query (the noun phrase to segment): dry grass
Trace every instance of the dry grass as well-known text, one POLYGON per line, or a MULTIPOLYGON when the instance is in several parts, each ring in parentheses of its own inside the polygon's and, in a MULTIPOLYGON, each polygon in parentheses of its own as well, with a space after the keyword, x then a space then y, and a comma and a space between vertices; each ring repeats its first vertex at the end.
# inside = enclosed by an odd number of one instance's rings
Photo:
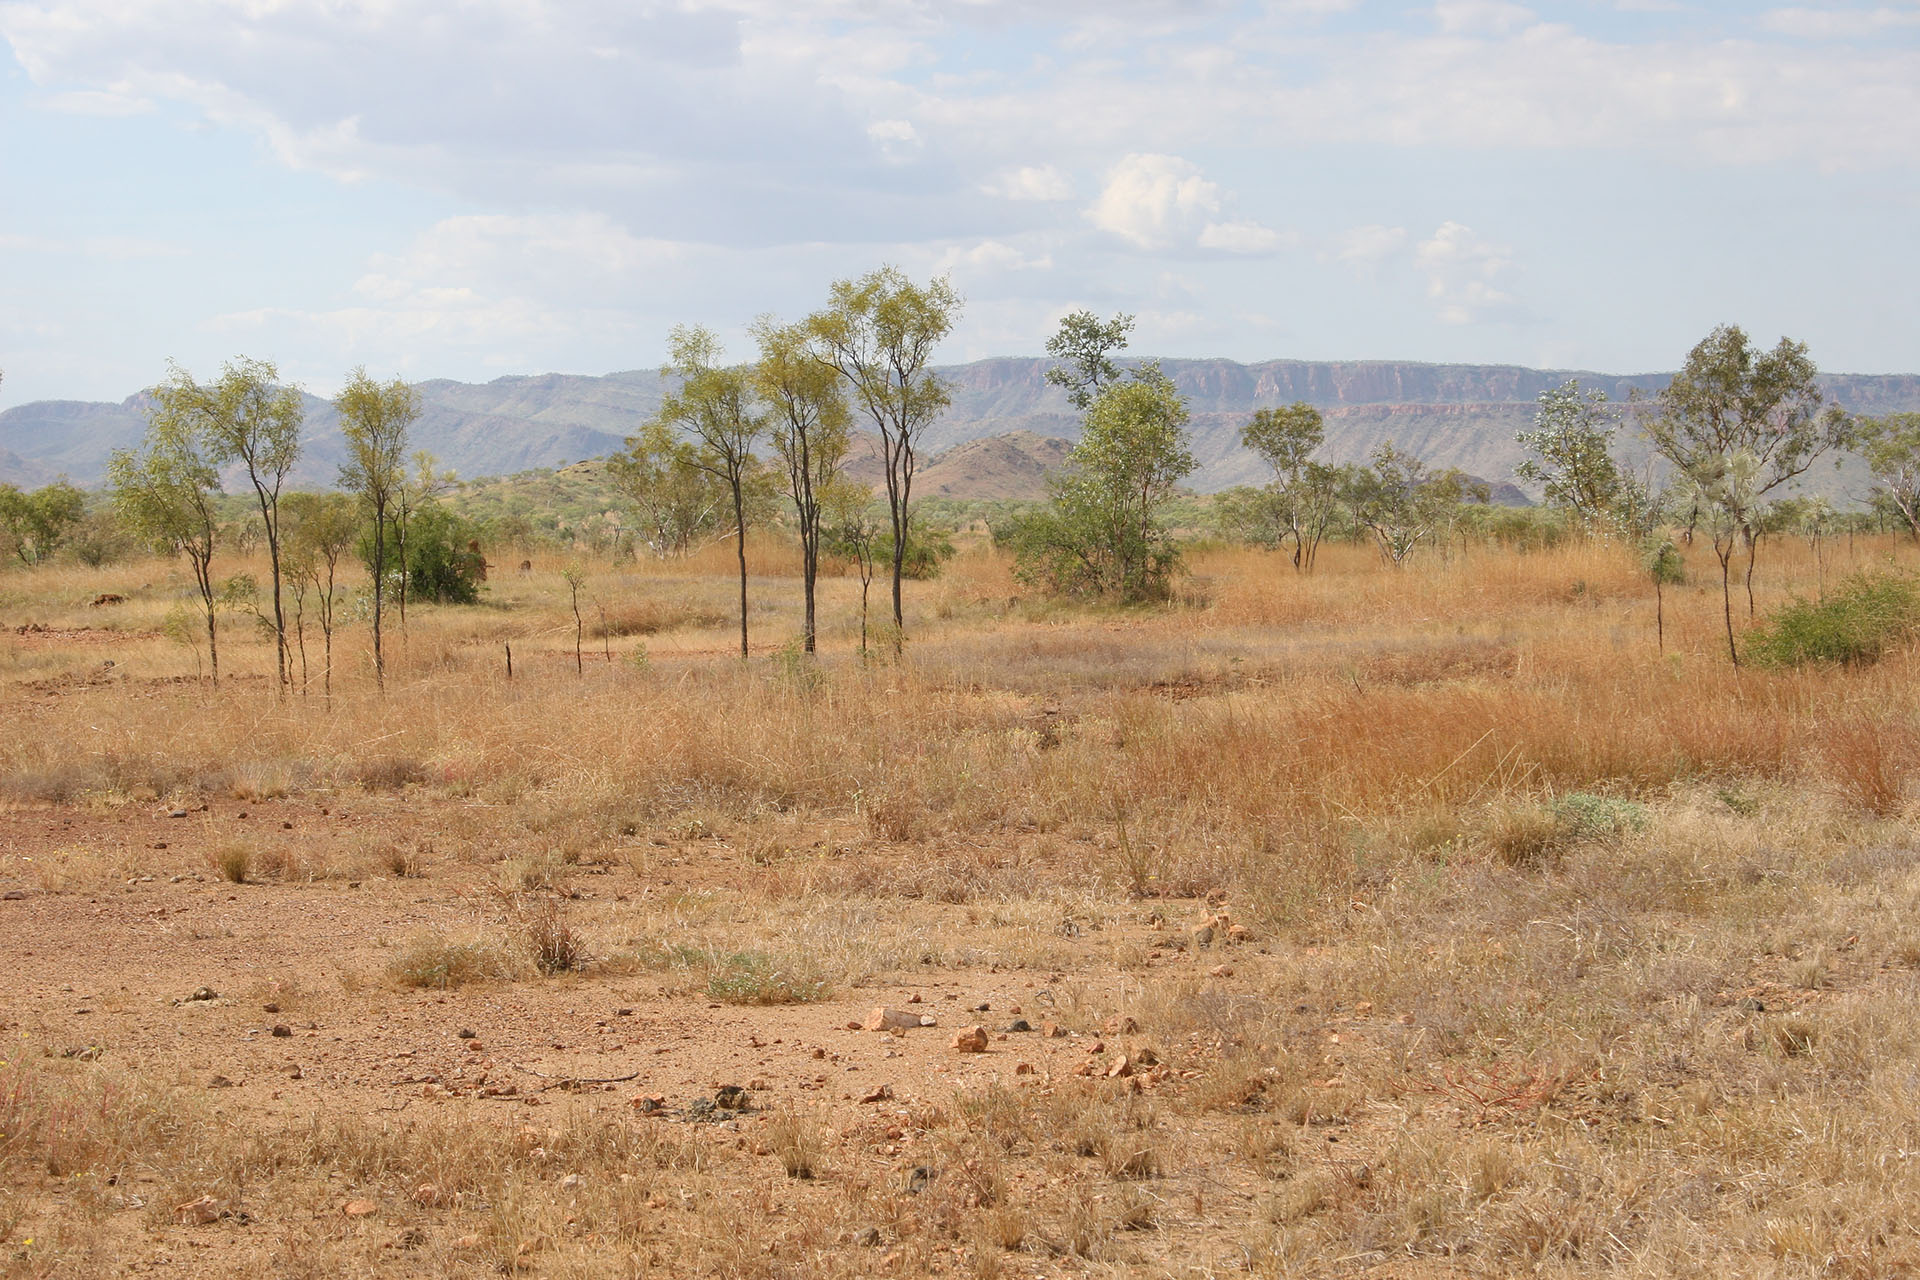
MULTIPOLYGON (((826 643, 818 667, 729 656, 728 550, 589 575, 613 641, 646 635, 648 662, 571 666, 571 625, 548 567, 498 583, 489 607, 416 611, 381 696, 351 638, 332 701, 272 696, 263 645, 235 633, 220 693, 191 681, 193 656, 156 635, 169 603, 166 565, 5 577, 1 661, 0 801, 23 815, 231 799, 377 797, 435 822, 412 840, 231 839, 198 825, 170 851, 79 843, 0 849, 0 878, 70 895, 200 861, 252 895, 362 867, 431 893, 447 878, 488 904, 471 929, 427 928, 393 952, 385 995, 657 983, 662 1000, 755 1007, 817 1003, 934 974, 1024 975, 1046 991, 1026 1011, 1074 1034, 1056 1059, 1014 1034, 993 1055, 1030 1055, 1044 1070, 884 1109, 831 1101, 703 1122, 636 1119, 620 1098, 564 1097, 552 1111, 457 1122, 354 1114, 241 1128, 210 1114, 187 1087, 34 1044, 0 1067, 0 1251, 7 1275, 112 1274, 119 1221, 166 1233, 173 1206, 204 1195, 255 1218, 255 1273, 404 1275, 1327 1274, 1893 1275, 1920 1266, 1912 1068, 1920 1049, 1920 861, 1910 814, 1920 721, 1913 653, 1861 670, 1732 671, 1720 655, 1703 557, 1668 601, 1668 654, 1654 650, 1649 592, 1620 548, 1584 544, 1531 554, 1471 547, 1396 574, 1363 549, 1331 548, 1309 579, 1260 552, 1197 556, 1192 603, 1162 611, 1082 614, 1023 597, 994 553, 969 548, 938 582, 914 585, 907 659, 862 664, 851 652, 849 583, 825 584, 826 643), (108 634, 54 646, 12 626, 100 627, 83 599, 106 589, 130 595, 108 634), (376 1202, 380 1231, 343 1228, 334 1205, 350 1193, 376 1202)), ((795 627, 790 563, 756 547, 755 642, 775 649, 795 627)), ((1761 604, 1807 589, 1812 565, 1796 547, 1767 546, 1761 604)), ((1839 561, 1912 553, 1866 539, 1839 561)))

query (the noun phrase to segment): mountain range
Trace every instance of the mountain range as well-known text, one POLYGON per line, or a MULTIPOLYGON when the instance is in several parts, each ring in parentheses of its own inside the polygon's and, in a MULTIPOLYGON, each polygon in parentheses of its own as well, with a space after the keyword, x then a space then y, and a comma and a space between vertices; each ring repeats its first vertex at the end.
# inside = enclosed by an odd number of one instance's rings
MULTIPOLYGON (((1170 359, 1161 364, 1188 400, 1199 490, 1210 491, 1266 479, 1264 464, 1238 444, 1238 431, 1255 409, 1303 400, 1321 409, 1328 425, 1323 457, 1332 462, 1356 461, 1388 439, 1436 466, 1452 466, 1497 483, 1510 479, 1522 455, 1513 435, 1533 423, 1538 395, 1573 378, 1617 401, 1656 393, 1670 374, 1621 375, 1497 365, 1445 365, 1384 361, 1333 362, 1170 359)), ((412 444, 465 478, 559 466, 612 453, 659 407, 665 385, 655 370, 592 376, 555 374, 504 377, 481 384, 436 379, 417 384, 423 410, 412 428, 412 444)), ((1000 357, 942 369, 953 403, 926 435, 928 496, 1038 497, 1045 470, 1057 466, 1079 423, 1063 392, 1044 381, 1049 360, 1000 357)), ((142 392, 118 403, 40 400, 0 412, 0 480, 31 486, 63 476, 85 487, 101 485, 110 451, 136 445, 145 427, 149 398, 142 392)), ((1920 375, 1842 375, 1821 378, 1829 398, 1851 411, 1870 415, 1920 410, 1920 375)), ((304 458, 291 480, 300 487, 333 484, 344 450, 337 416, 328 401, 308 395, 304 458)), ((1631 463, 1645 457, 1631 430, 1621 432, 1621 454, 1631 463)), ((1859 479, 1851 469, 1819 487, 1844 495, 1859 479)))

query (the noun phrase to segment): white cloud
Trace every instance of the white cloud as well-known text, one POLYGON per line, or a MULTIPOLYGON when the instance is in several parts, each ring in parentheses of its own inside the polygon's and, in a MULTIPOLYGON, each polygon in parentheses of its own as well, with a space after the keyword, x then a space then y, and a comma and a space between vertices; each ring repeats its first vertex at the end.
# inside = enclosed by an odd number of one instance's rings
POLYGON ((1400 251, 1407 241, 1407 230, 1402 227, 1371 224, 1350 229, 1339 236, 1331 256, 1332 260, 1345 263, 1363 274, 1371 274, 1387 259, 1400 251))
POLYGON ((1012 245, 999 240, 986 240, 965 248, 948 248, 934 263, 932 274, 969 278, 986 274, 1050 270, 1055 265, 1050 254, 1030 254, 1012 245))
POLYGON ((1262 255, 1274 253, 1287 244, 1290 238, 1275 230, 1253 221, 1236 221, 1232 222, 1209 222, 1201 231, 1197 242, 1200 248, 1241 255, 1262 255))
POLYGON ((1189 243, 1220 206, 1219 187, 1203 177, 1198 167, 1180 157, 1155 154, 1129 154, 1113 167, 1099 196, 1086 212, 1093 225, 1122 238, 1141 249, 1158 250, 1189 243))
POLYGON ((1439 318, 1446 324, 1463 325, 1491 316, 1513 313, 1517 308, 1515 298, 1496 284, 1511 264, 1508 250, 1483 239, 1466 226, 1449 220, 1436 229, 1433 236, 1416 247, 1415 260, 1428 279, 1428 297, 1437 305, 1439 318))
POLYGON ((1072 184, 1060 170, 1050 165, 1026 165, 1005 171, 981 188, 985 193, 1014 201, 1041 202, 1059 202, 1071 199, 1074 193, 1072 184))
POLYGON ((1439 0, 1434 6, 1434 16, 1441 29, 1449 33, 1489 33, 1501 35, 1535 22, 1535 13, 1523 6, 1498 0, 1439 0))
POLYGON ((876 143, 884 156, 891 160, 903 160, 919 150, 923 144, 923 140, 911 122, 899 119, 886 119, 868 125, 866 132, 869 139, 876 143))
POLYGON ((1761 23, 1764 29, 1784 35, 1815 40, 1845 40, 1866 38, 1902 28, 1920 27, 1920 9, 1899 10, 1883 7, 1868 9, 1790 7, 1772 10, 1763 15, 1761 23))
POLYGON ((110 90, 75 90, 50 94, 42 102, 47 109, 64 114, 110 118, 131 116, 149 113, 155 109, 153 102, 143 96, 110 90))

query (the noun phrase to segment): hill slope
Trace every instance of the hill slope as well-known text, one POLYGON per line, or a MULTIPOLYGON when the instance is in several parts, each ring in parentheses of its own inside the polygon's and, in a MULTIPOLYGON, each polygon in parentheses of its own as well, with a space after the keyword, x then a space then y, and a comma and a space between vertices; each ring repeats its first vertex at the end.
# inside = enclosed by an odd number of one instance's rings
MULTIPOLYGON (((1437 466, 1454 466, 1497 482, 1509 478, 1520 456, 1512 435, 1531 422, 1537 396, 1573 376, 1623 402, 1635 388, 1650 394, 1665 384, 1664 373, 1634 376, 1503 366, 1362 362, 1167 360, 1163 365, 1189 399, 1200 489, 1211 490, 1264 479, 1260 462, 1238 446, 1237 431, 1254 409, 1300 399, 1319 406, 1328 418, 1327 458, 1338 463, 1357 459, 1390 438, 1437 466)), ((608 454, 658 408, 664 384, 653 371, 632 371, 597 377, 557 374, 502 378, 479 385, 439 379, 419 384, 423 411, 412 441, 463 476, 500 475, 608 454)), ((927 457, 976 441, 1027 433, 1016 443, 958 460, 948 456, 925 483, 950 487, 949 496, 1024 496, 1034 483, 1032 439, 1072 439, 1078 422, 1063 393, 1045 383, 1043 359, 1005 358, 943 368, 954 403, 928 433, 927 457), (1015 489, 987 494, 988 477, 1015 489)), ((36 402, 0 412, 0 479, 35 485, 62 474, 85 486, 100 484, 109 452, 136 443, 144 427, 146 400, 138 394, 118 404, 63 401, 36 402)), ((1868 414, 1920 409, 1920 375, 1832 375, 1823 380, 1831 397, 1847 408, 1868 414)), ((308 396, 307 453, 294 480, 308 486, 331 484, 343 455, 338 422, 328 402, 308 396)))

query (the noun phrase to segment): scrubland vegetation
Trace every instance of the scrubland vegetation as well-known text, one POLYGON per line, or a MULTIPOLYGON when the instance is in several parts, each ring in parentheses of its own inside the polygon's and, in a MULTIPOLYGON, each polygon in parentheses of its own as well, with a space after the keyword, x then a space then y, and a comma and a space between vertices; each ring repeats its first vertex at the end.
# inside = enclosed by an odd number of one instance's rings
POLYGON ((177 562, 41 566, 0 576, 0 792, 5 935, 15 962, 0 1073, 0 1262, 11 1276, 119 1275, 162 1258, 194 1274, 381 1275, 1896 1275, 1920 1263, 1913 1225, 1920 880, 1912 790, 1920 743, 1906 538, 1779 539, 1760 560, 1746 667, 1728 662, 1720 564, 1703 538, 1663 594, 1664 652, 1641 549, 1597 533, 1527 550, 1467 537, 1427 544, 1396 569, 1374 547, 1332 540, 1306 575, 1285 551, 1190 545, 1166 602, 1141 609, 1065 602, 1017 579, 1011 555, 973 533, 936 579, 907 582, 905 653, 858 656, 858 580, 829 557, 819 582, 819 658, 801 655, 800 553, 770 536, 747 547, 755 648, 739 658, 734 548, 607 565, 536 553, 467 606, 418 604, 388 624, 384 694, 357 617, 336 635, 333 686, 277 693, 271 631, 227 627, 217 691, 166 621, 193 584, 177 562), (941 1025, 890 1037, 845 1026, 922 992, 941 1025), (1872 651, 1801 640, 1873 624, 1872 651), (977 1020, 989 1051, 962 1055, 949 1037, 977 1020), (577 668, 569 568, 579 580, 584 659, 577 668), (720 1084, 748 1090, 745 1109, 713 1102, 720 1084), (298 1049, 292 1077, 258 1046, 298 1049))

